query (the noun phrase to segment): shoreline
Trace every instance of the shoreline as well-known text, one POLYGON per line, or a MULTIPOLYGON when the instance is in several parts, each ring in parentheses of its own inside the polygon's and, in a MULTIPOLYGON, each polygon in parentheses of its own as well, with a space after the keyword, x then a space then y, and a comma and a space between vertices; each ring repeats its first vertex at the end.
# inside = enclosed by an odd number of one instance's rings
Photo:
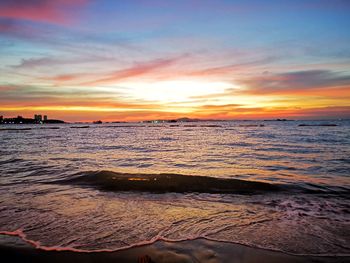
POLYGON ((350 256, 306 256, 292 255, 281 252, 251 247, 243 245, 217 241, 213 241, 202 238, 191 240, 174 242, 164 241, 157 241, 151 244, 138 246, 127 249, 119 250, 108 252, 89 252, 59 251, 47 251, 42 249, 38 249, 29 244, 17 236, 0 235, 0 254, 5 258, 10 258, 15 261, 24 262, 73 262, 81 261, 88 262, 121 262, 130 263, 134 262, 173 263, 188 263, 192 262, 215 263, 265 263, 272 263, 276 262, 291 263, 304 263, 311 262, 328 263, 349 262, 350 256), (149 256, 152 261, 139 261, 139 257, 149 256))

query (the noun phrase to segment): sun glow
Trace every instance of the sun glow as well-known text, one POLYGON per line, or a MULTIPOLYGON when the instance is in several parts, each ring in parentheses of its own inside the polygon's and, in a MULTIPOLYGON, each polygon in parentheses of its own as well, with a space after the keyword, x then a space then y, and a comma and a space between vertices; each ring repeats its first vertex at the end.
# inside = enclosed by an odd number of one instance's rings
POLYGON ((132 97, 135 99, 139 99, 147 101, 151 101, 160 103, 183 102, 189 102, 198 97, 205 96, 213 94, 223 93, 229 89, 237 88, 236 86, 230 83, 222 82, 208 82, 200 81, 178 80, 174 80, 170 81, 164 81, 144 83, 128 82, 119 85, 126 88, 127 95, 132 97))

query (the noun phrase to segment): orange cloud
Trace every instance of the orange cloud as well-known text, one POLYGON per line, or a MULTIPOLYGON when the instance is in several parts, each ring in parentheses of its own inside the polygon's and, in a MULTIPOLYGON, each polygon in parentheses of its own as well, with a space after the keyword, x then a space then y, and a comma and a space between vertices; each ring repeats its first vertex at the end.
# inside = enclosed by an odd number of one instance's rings
POLYGON ((271 119, 280 118, 303 119, 342 118, 350 118, 350 106, 344 106, 340 107, 336 106, 322 107, 307 108, 287 107, 263 107, 247 108, 238 106, 230 105, 218 105, 213 107, 212 105, 207 105, 201 107, 191 115, 200 118, 227 119, 242 119, 271 119))

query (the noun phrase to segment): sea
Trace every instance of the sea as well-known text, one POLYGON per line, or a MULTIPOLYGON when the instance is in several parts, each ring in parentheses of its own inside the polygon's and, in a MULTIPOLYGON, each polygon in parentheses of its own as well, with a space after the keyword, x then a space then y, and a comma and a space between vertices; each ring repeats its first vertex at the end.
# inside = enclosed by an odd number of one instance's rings
POLYGON ((324 121, 240 121, 161 123, 48 124, 44 125, 0 125, 0 234, 18 236, 35 247, 48 250, 95 251, 114 251, 156 242, 160 240, 176 242, 201 238, 284 252, 291 254, 327 256, 332 255, 350 256, 350 121, 346 120, 324 121))

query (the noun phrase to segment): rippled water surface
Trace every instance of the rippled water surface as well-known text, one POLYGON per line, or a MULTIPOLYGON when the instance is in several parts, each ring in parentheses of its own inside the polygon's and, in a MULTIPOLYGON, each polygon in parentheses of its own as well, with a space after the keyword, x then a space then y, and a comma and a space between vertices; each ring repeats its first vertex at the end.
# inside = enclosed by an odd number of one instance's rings
POLYGON ((305 123, 315 125, 329 123, 324 121, 256 122, 238 122, 209 122, 166 124, 38 125, 0 126, 0 232, 21 233, 41 247, 61 247, 85 250, 118 249, 162 239, 167 240, 183 240, 201 237, 284 251, 297 254, 350 254, 350 207, 349 203, 350 183, 350 121, 332 121, 338 126, 298 126, 305 123), (182 175, 205 176, 193 181, 182 175), (152 189, 156 182, 163 187, 161 191, 152 189), (226 179, 230 188, 220 181, 222 177, 226 179), (258 181, 265 184, 256 184, 249 181, 258 181), (213 181, 207 177, 219 178, 213 181))

